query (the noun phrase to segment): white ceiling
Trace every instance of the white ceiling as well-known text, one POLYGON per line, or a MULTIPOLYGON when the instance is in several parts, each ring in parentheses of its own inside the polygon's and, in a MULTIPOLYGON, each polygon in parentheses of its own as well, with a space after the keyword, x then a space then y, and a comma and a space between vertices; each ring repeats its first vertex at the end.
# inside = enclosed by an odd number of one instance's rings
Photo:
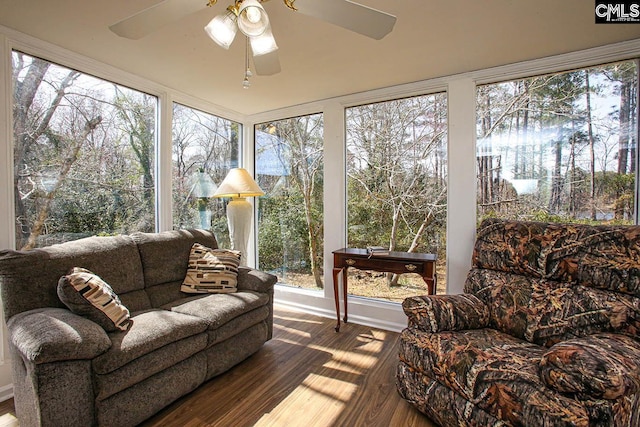
POLYGON ((363 4, 398 16, 394 30, 382 40, 377 41, 290 10, 279 0, 272 0, 265 4, 279 49, 282 72, 273 76, 254 76, 249 90, 242 89, 245 42, 239 37, 227 52, 206 37, 203 28, 213 16, 222 13, 231 0, 220 0, 217 5, 179 20, 140 40, 119 38, 108 29, 109 25, 158 2, 158 0, 0 0, 0 24, 143 77, 184 93, 244 114, 252 114, 322 99, 496 66, 633 39, 640 38, 640 24, 594 24, 594 1, 585 0, 358 0, 363 4))

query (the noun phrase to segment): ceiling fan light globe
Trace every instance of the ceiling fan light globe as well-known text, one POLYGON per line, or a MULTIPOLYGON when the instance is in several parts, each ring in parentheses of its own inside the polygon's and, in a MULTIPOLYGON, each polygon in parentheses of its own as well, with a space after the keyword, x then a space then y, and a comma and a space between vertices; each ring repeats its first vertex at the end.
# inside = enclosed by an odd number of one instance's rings
POLYGON ((237 31, 237 27, 235 23, 235 16, 230 13, 223 15, 218 15, 211 20, 205 27, 205 31, 212 40, 225 49, 229 49, 235 37, 237 31))
POLYGON ((273 36, 270 26, 259 36, 250 38, 250 42, 253 55, 257 56, 262 55, 273 52, 278 49, 278 47, 273 36))
POLYGON ((250 37, 255 37, 261 35, 266 30, 269 25, 269 18, 261 4, 256 0, 244 0, 238 12, 237 25, 241 32, 250 37))
POLYGON ((258 8, 254 7, 249 7, 245 9, 245 14, 248 21, 254 24, 256 24, 260 22, 261 17, 262 13, 261 12, 258 8))

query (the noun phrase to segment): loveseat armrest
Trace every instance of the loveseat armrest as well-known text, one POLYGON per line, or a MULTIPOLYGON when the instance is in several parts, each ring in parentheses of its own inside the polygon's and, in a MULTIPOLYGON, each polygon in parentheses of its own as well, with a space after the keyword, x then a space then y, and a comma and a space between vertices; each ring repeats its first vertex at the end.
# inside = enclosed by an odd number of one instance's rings
POLYGON ((600 333, 584 337, 568 340, 553 345, 542 357, 540 363, 540 375, 543 382, 549 387, 560 392, 574 394, 583 399, 613 399, 637 393, 640 389, 640 342, 630 336, 610 333, 600 333))
POLYGON ((38 364, 69 360, 91 359, 104 352, 111 347, 111 341, 104 329, 97 324, 68 310, 60 308, 40 308, 20 313, 10 318, 7 323, 9 334, 9 341, 23 357, 27 361, 38 364))
POLYGON ((267 293, 271 292, 277 280, 277 276, 258 270, 247 267, 239 267, 238 271, 237 284, 238 290, 249 290, 263 293, 267 293))
POLYGON ((488 326, 489 318, 489 310, 484 302, 472 294, 459 294, 457 295, 430 295, 409 297, 402 302, 403 309, 408 318, 409 327, 432 333, 443 331, 453 331, 469 329, 480 329, 488 326))

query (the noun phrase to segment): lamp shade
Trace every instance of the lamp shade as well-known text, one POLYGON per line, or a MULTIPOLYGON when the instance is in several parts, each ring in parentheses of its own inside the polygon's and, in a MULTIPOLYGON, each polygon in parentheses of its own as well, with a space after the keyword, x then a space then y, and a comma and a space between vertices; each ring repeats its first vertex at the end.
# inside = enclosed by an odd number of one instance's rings
POLYGON ((265 194, 262 190, 245 169, 241 168, 235 168, 230 170, 225 178, 213 195, 215 197, 250 197, 261 196, 265 194))
POLYGON ((216 185, 212 179, 203 169, 199 169, 191 178, 191 193, 193 197, 200 198, 206 198, 213 197, 217 189, 216 185))
POLYGON ((261 4, 256 0, 244 0, 241 5, 239 11, 237 21, 238 28, 246 35, 250 37, 260 36, 265 31, 269 24, 269 18, 261 4))
POLYGON ((237 30, 236 21, 235 23, 236 17, 232 12, 228 11, 226 14, 217 16, 212 19, 209 24, 205 26, 205 31, 213 41, 225 49, 229 49, 229 48, 235 37, 237 30))
POLYGON ((251 47, 253 54, 258 56, 273 52, 278 49, 278 47, 273 36, 271 29, 269 25, 265 31, 259 36, 250 38, 251 47))

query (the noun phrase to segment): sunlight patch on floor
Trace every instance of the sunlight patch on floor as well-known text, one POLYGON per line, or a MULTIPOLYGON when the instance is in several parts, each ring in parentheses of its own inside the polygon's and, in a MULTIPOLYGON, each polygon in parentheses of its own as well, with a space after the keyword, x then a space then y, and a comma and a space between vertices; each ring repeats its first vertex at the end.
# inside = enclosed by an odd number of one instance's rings
POLYGON ((273 325, 274 330, 279 330, 298 337, 310 339, 311 338, 311 334, 309 332, 303 331, 297 328, 291 328, 283 326, 276 324, 273 325))
POLYGON ((332 426, 353 394, 357 390, 358 386, 352 383, 328 378, 322 375, 310 374, 304 381, 274 408, 268 413, 263 415, 254 426, 260 427, 308 425, 332 426), (306 421, 302 425, 301 421, 306 421))
POLYGON ((14 416, 11 414, 5 414, 0 416, 0 427, 17 427, 19 426, 18 419, 14 416))

